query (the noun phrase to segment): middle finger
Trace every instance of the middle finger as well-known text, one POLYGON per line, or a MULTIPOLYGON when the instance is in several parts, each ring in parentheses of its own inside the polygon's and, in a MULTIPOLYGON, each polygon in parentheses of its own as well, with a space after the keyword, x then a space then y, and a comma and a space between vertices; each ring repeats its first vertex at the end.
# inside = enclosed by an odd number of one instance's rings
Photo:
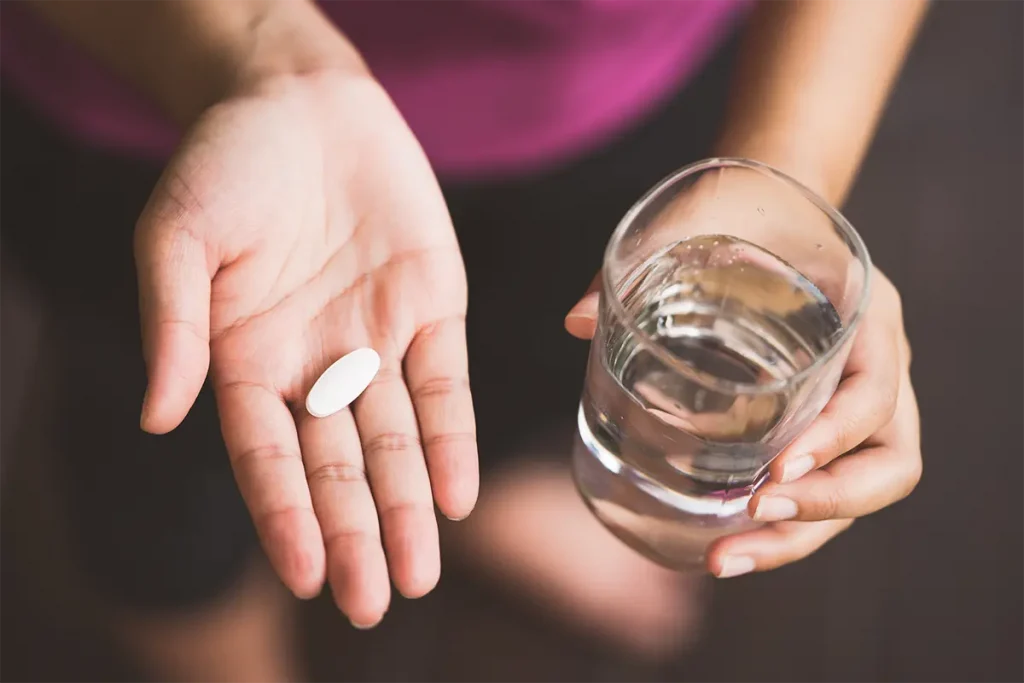
POLYGON ((863 516, 903 498, 915 487, 921 476, 922 467, 916 399, 907 373, 903 373, 896 410, 892 421, 868 441, 868 448, 832 461, 825 467, 794 482, 782 484, 769 481, 752 497, 749 508, 753 517, 760 521, 776 521, 785 519, 814 520, 863 516))

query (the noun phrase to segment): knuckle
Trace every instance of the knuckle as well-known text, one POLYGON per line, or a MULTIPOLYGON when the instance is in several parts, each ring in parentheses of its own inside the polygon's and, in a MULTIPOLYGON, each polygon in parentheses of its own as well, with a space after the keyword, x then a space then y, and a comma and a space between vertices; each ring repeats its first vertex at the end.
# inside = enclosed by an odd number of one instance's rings
POLYGON ((878 286, 877 292, 881 298, 882 303, 886 304, 890 309, 898 313, 902 313, 903 304, 901 295, 895 285, 886 275, 876 268, 874 272, 878 286))
POLYGON ((379 533, 375 532, 371 529, 355 528, 341 528, 324 534, 324 545, 330 551, 332 547, 344 541, 350 541, 365 538, 379 540, 379 533))
POLYGON ((898 377, 894 375, 891 380, 886 382, 885 386, 881 389, 879 399, 876 403, 875 408, 876 414, 872 416, 879 427, 888 424, 895 417, 898 400, 899 388, 898 377))
POLYGON ((208 345, 210 341, 210 336, 207 329, 205 329, 194 321, 185 319, 163 319, 158 321, 159 326, 173 329, 175 328, 183 330, 189 335, 193 337, 203 345, 208 345))
POLYGON ((830 519, 840 517, 846 501, 846 497, 842 489, 834 481, 832 486, 826 489, 815 507, 817 513, 816 517, 823 519, 830 519))
POLYGON ((380 454, 416 451, 420 449, 420 440, 414 435, 398 432, 387 432, 374 437, 363 444, 364 456, 369 457, 380 454))
POLYGON ((404 378, 401 369, 392 364, 382 364, 372 382, 370 386, 382 386, 390 384, 404 382, 404 378))
POLYGON ((906 498, 918 485, 923 475, 923 463, 921 457, 915 457, 910 462, 903 480, 903 485, 900 491, 899 500, 906 498))
POLYGON ((362 466, 340 463, 326 463, 310 470, 307 474, 307 481, 311 484, 320 482, 326 483, 366 482, 366 476, 365 470, 362 466))
POLYGON ((449 433, 439 434, 423 439, 423 446, 428 449, 441 447, 458 444, 475 444, 477 439, 475 432, 457 432, 449 433))
POLYGON ((308 515, 314 516, 314 512, 311 507, 292 504, 285 504, 285 505, 260 512, 253 512, 252 516, 255 526, 264 533, 268 532, 275 527, 282 525, 286 526, 293 522, 296 517, 308 515))
POLYGON ((394 518, 420 514, 428 514, 433 518, 433 510, 430 504, 417 501, 406 500, 385 504, 379 507, 378 510, 382 523, 386 524, 390 522, 395 521, 394 518))
POLYGON ((411 393, 413 400, 420 401, 428 398, 447 397, 464 391, 468 391, 469 387, 469 382, 468 377, 436 377, 424 381, 412 390, 411 393))
POLYGON ((889 289, 890 293, 890 300, 893 312, 896 318, 902 319, 904 307, 902 296, 897 288, 890 283, 889 289))
POLYGON ((285 450, 276 445, 254 447, 243 450, 232 458, 233 465, 239 469, 252 469, 259 465, 270 461, 283 460, 300 460, 301 456, 297 453, 285 450))
POLYGON ((425 340, 436 337, 450 325, 465 325, 465 313, 457 313, 425 324, 418 330, 417 336, 425 340))
POLYGON ((905 366, 908 368, 912 365, 913 357, 913 349, 905 332, 900 334, 900 347, 903 353, 903 358, 905 366))
POLYGON ((830 444, 826 453, 826 460, 830 460, 840 456, 850 450, 857 445, 854 441, 852 434, 856 424, 852 418, 831 414, 828 424, 831 432, 831 437, 830 444))

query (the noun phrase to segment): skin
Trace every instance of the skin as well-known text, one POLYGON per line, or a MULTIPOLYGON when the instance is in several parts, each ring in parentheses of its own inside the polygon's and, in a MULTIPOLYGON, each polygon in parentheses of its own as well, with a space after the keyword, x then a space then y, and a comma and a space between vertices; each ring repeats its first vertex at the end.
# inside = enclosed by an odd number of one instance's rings
MULTIPOLYGON (((812 2, 766 2, 755 15, 740 63, 730 111, 718 149, 721 155, 753 158, 783 170, 838 206, 849 190, 899 68, 924 13, 925 2, 812 2)), ((922 470, 918 408, 909 373, 911 354, 904 328, 900 297, 891 282, 875 268, 872 295, 836 393, 813 424, 780 454, 770 466, 770 480, 752 498, 748 511, 754 519, 769 522, 763 528, 718 540, 709 552, 708 569, 720 579, 775 568, 810 555, 861 517, 901 500, 917 486, 922 470)), ((566 318, 566 330, 582 339, 593 337, 598 301, 596 282, 566 318)))
MULTIPOLYGON (((207 377, 215 390, 228 454, 267 555, 281 580, 300 598, 314 595, 329 581, 339 608, 358 626, 374 625, 387 610, 391 583, 412 598, 433 588, 440 572, 435 506, 452 519, 469 515, 477 496, 478 477, 465 341, 466 281, 454 231, 432 170, 406 124, 346 39, 307 2, 181 0, 174 3, 39 2, 39 12, 137 86, 189 130, 138 223, 135 239, 149 385, 140 421, 144 430, 163 434, 180 424, 207 377), (300 409, 306 390, 331 361, 359 346, 372 346, 382 355, 382 372, 351 409, 320 421, 300 409)), ((923 8, 920 2, 853 2, 771 3, 756 20, 720 151, 776 164, 837 202, 845 194, 923 8)), ((773 465, 773 479, 807 452, 815 457, 813 476, 764 488, 752 505, 785 495, 796 501, 798 519, 724 541, 712 553, 711 570, 724 577, 746 567, 764 569, 804 556, 850 523, 849 519, 887 504, 911 488, 920 468, 913 397, 906 371, 909 356, 890 353, 904 344, 897 296, 882 277, 840 390, 819 421, 773 465), (835 456, 862 442, 872 448, 834 463, 835 456), (872 463, 893 463, 884 482, 872 463)), ((586 338, 595 300, 587 297, 566 321, 570 331, 586 338)))

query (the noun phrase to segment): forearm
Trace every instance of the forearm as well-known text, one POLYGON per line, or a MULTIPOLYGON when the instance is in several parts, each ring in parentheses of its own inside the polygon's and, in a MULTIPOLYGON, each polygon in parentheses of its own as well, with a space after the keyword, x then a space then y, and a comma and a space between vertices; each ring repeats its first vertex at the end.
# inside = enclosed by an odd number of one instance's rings
POLYGON ((925 0, 803 0, 762 3, 754 15, 742 51, 725 126, 717 151, 722 156, 743 156, 766 162, 796 177, 836 204, 843 202, 869 143, 890 90, 926 8, 925 0))
POLYGON ((39 0, 32 4, 38 14, 156 102, 167 114, 180 123, 188 124, 203 110, 236 88, 262 78, 332 68, 366 70, 355 50, 309 1, 303 0, 190 0, 129 2, 105 0, 39 0))

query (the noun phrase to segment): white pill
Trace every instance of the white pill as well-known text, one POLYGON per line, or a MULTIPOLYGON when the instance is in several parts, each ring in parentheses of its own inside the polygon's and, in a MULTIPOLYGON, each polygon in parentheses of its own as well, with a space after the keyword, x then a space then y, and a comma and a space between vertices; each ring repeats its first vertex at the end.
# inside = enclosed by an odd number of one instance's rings
POLYGON ((316 381, 307 396, 305 404, 307 411, 315 417, 321 418, 330 416, 345 408, 352 402, 367 388, 378 372, 380 365, 380 356, 372 348, 364 347, 351 352, 334 362, 316 381))

